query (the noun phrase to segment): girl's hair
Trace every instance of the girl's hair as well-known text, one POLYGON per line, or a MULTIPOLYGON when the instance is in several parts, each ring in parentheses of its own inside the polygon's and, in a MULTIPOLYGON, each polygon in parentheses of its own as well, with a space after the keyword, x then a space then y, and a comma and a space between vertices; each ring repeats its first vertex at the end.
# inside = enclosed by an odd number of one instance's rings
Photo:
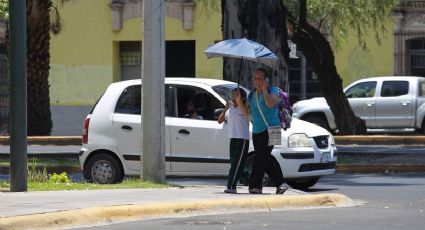
POLYGON ((239 88, 234 88, 232 91, 232 94, 238 90, 239 89, 240 95, 241 93, 241 98, 243 102, 244 103, 245 103, 247 95, 245 90, 244 89, 239 87, 239 88))

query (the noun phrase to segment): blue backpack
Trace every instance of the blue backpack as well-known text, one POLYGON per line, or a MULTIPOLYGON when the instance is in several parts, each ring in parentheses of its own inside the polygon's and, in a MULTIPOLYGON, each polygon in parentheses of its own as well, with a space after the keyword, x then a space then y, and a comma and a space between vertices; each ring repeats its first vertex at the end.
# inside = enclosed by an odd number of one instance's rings
MULTIPOLYGON (((276 106, 278 108, 281 127, 285 130, 291 127, 291 124, 293 111, 290 104, 289 94, 285 92, 281 89, 277 87, 276 88, 278 89, 279 101, 276 106)), ((248 101, 250 101, 255 91, 251 91, 248 96, 248 101)), ((269 87, 268 89, 269 93, 271 91, 271 87, 269 87)))

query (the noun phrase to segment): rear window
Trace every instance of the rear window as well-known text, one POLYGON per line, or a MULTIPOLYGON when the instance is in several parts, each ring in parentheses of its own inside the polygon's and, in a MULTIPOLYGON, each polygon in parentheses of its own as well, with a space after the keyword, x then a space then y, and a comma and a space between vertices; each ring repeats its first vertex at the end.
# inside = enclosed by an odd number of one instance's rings
POLYGON ((128 114, 136 114, 140 115, 141 113, 141 87, 142 86, 139 85, 135 86, 131 86, 125 89, 118 100, 115 110, 115 113, 128 114))
POLYGON ((407 81, 384 81, 382 86, 381 95, 383 97, 391 97, 400 96, 408 94, 409 88, 409 82, 407 81))

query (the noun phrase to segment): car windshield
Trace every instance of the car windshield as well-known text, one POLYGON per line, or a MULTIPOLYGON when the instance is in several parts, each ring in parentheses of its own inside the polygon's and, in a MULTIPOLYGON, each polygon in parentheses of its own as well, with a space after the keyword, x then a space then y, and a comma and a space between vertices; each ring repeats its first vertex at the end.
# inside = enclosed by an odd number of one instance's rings
MULTIPOLYGON (((224 84, 226 85, 221 85, 213 86, 212 89, 218 94, 226 101, 232 100, 231 99, 231 93, 233 89, 237 87, 237 84, 224 84)), ((249 90, 241 86, 239 86, 243 89, 244 89, 247 95, 249 94, 249 90)))

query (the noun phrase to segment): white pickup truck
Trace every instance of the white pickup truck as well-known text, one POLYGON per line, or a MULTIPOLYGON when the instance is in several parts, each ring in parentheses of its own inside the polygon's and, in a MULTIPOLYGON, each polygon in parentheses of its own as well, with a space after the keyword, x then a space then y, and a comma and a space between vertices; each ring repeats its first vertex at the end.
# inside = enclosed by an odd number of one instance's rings
MULTIPOLYGON (((378 77, 362 79, 354 82, 343 90, 355 114, 365 121, 368 132, 413 132, 417 130, 425 134, 425 124, 424 120, 425 112, 425 77, 401 76, 389 76, 387 77, 378 77)), ((317 124, 331 131, 337 131, 333 115, 325 99, 323 98, 311 98, 313 99, 299 101, 293 105, 294 112, 293 116, 297 118, 317 124)))

